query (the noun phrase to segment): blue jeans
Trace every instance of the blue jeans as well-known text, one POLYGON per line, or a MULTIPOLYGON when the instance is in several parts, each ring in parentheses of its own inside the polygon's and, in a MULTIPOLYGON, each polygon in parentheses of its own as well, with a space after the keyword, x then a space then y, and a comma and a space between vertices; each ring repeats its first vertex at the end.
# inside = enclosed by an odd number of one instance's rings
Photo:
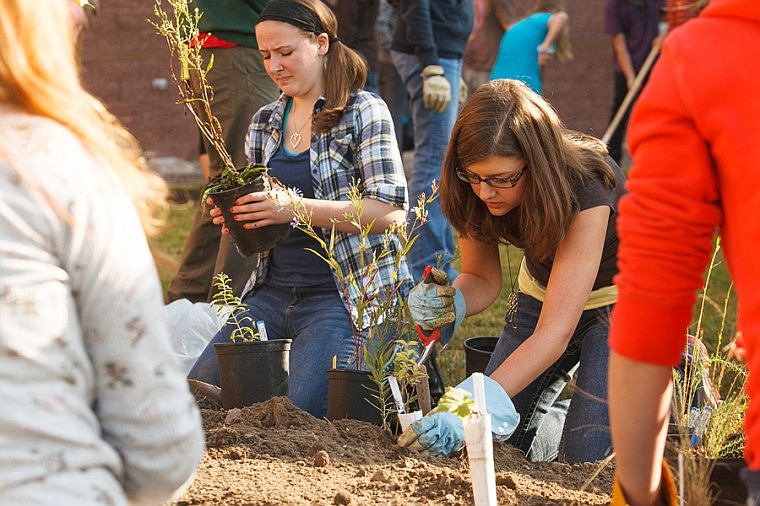
POLYGON ((740 475, 744 483, 748 493, 746 503, 747 506, 760 506, 760 470, 751 470, 746 467, 742 470, 740 475))
MULTIPOLYGON (((515 432, 508 442, 520 448, 531 461, 547 461, 556 458, 571 464, 596 461, 605 458, 611 452, 607 399, 607 382, 609 314, 612 308, 607 306, 597 309, 584 311, 567 348, 561 357, 534 381, 512 399, 521 419, 515 432), (577 371, 575 387, 569 404, 555 401, 571 377, 577 371)), ((507 322, 484 373, 490 374, 533 333, 542 308, 540 300, 518 292, 518 310, 515 317, 516 329, 507 322)))
MULTIPOLYGON (((255 320, 264 320, 269 340, 291 338, 289 382, 289 397, 296 406, 319 418, 325 417, 327 412, 327 371, 331 368, 333 356, 337 356, 337 367, 347 367, 354 352, 355 344, 350 317, 336 289, 318 288, 286 288, 263 285, 243 300, 255 320)), ((212 339, 192 368, 187 377, 220 386, 220 378, 213 343, 228 342, 233 328, 226 324, 212 339)))
MULTIPOLYGON (((408 183, 411 206, 416 206, 417 198, 422 193, 430 197, 432 181, 440 182, 440 172, 450 136, 459 109, 458 96, 462 65, 461 59, 438 59, 451 86, 452 99, 445 111, 439 114, 424 107, 422 89, 422 65, 416 55, 391 51, 398 72, 405 85, 409 98, 409 107, 413 123, 415 147, 412 174, 408 183)), ((438 199, 428 206, 428 222, 418 230, 419 237, 406 257, 415 280, 420 281, 426 265, 439 266, 449 274, 449 278, 453 281, 457 274, 451 263, 455 249, 454 236, 450 225, 441 213, 438 199)), ((414 211, 409 214, 409 223, 414 222, 414 211)))

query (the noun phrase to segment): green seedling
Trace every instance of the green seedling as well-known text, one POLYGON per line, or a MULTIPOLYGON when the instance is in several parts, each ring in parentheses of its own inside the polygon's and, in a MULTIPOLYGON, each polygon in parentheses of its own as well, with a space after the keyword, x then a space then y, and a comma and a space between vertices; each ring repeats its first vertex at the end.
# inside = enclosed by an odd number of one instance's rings
POLYGON ((453 413, 463 419, 474 413, 476 405, 471 393, 462 389, 454 387, 447 387, 444 394, 440 399, 437 406, 437 411, 448 411, 453 413))
POLYGON ((237 342, 238 338, 241 342, 251 342, 260 340, 260 336, 254 329, 254 319, 247 313, 248 307, 234 294, 230 284, 231 278, 223 273, 219 273, 214 278, 214 286, 218 289, 212 299, 211 305, 215 307, 217 314, 221 317, 227 317, 226 325, 233 325, 234 329, 230 337, 232 342, 237 342))
POLYGON ((395 341, 396 345, 396 352, 393 365, 393 375, 396 379, 398 383, 403 405, 406 412, 409 413, 413 411, 413 406, 418 397, 416 386, 421 381, 427 381, 428 375, 422 372, 417 361, 418 354, 417 351, 418 341, 415 339, 400 339, 395 341))

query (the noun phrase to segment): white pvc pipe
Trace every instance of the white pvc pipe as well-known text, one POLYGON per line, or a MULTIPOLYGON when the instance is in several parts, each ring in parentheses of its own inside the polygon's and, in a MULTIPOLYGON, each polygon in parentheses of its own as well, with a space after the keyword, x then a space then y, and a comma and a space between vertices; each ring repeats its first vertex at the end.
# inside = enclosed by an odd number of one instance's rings
POLYGON ((473 486, 474 506, 497 506, 496 489, 491 427, 491 416, 487 414, 473 414, 463 421, 464 432, 471 477, 473 486))
POLYGON ((474 398, 476 405, 476 409, 478 413, 482 414, 486 414, 487 412, 486 400, 484 382, 484 378, 483 373, 477 372, 472 374, 473 388, 474 398))

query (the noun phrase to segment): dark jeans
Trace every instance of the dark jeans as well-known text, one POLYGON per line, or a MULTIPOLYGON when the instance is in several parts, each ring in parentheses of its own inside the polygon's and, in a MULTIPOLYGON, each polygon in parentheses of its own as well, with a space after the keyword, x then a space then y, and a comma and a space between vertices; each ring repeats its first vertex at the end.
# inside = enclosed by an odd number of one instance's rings
MULTIPOLYGON (((649 76, 647 75, 642 83, 641 87, 631 102, 616 129, 610 137, 608 144, 609 155, 620 165, 623 155, 623 144, 631 111, 639 94, 645 85, 649 76)), ((613 104, 610 117, 610 123, 625 99, 628 92, 628 86, 623 72, 616 71, 613 76, 614 86, 614 95, 613 104)))
MULTIPOLYGON (((610 137, 608 144, 609 155, 620 165, 623 154, 623 142, 625 135, 632 105, 632 104, 621 119, 616 129, 610 137)), ((610 123, 623 102, 628 90, 626 78, 622 72, 615 72, 613 76, 614 90, 614 95, 612 108, 610 118, 610 123)))
POLYGON ((760 506, 760 470, 751 470, 748 468, 744 468, 741 472, 741 477, 747 489, 748 495, 746 503, 747 506, 760 506))
MULTIPOLYGON (((327 372, 331 367, 335 355, 338 367, 347 367, 356 347, 349 315, 336 289, 315 288, 284 288, 263 285, 244 300, 253 319, 265 321, 269 340, 292 338, 290 356, 289 397, 295 405, 319 418, 327 415, 327 372)), ((220 377, 213 344, 219 342, 229 342, 232 327, 225 325, 212 339, 188 374, 188 378, 220 386, 220 377)))
MULTIPOLYGON (((562 356, 541 375, 512 399, 521 420, 509 442, 523 451, 531 461, 544 461, 558 459, 569 463, 592 462, 605 458, 611 452, 607 399, 607 379, 609 315, 611 305, 602 308, 584 311, 567 348, 562 356), (568 381, 577 370, 576 384, 569 403, 556 401, 568 381)), ((507 322, 485 371, 488 376, 533 333, 543 305, 539 300, 518 292, 518 311, 515 317, 516 329, 507 322)))

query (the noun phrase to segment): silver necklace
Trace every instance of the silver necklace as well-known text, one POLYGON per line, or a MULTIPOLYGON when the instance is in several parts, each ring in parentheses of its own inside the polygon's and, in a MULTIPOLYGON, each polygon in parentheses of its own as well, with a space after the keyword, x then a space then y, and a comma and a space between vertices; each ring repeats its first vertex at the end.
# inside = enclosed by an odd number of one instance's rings
MULTIPOLYGON (((301 132, 311 119, 311 115, 309 115, 303 125, 295 131, 289 136, 289 142, 292 148, 296 148, 300 144, 302 137, 301 132)), ((291 114, 295 111, 291 109, 291 114)))

